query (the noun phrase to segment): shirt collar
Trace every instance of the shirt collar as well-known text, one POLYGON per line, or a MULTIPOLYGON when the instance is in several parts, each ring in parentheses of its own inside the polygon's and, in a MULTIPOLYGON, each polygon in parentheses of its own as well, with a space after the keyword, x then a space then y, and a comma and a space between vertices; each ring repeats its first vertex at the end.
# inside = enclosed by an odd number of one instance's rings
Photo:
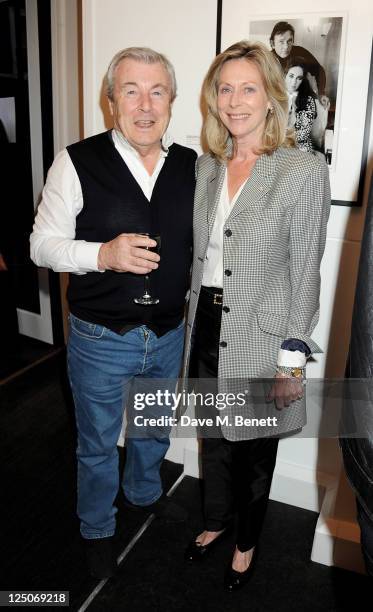
MULTIPOLYGON (((137 150, 132 146, 120 131, 113 128, 112 132, 114 143, 115 143, 134 154, 137 158, 141 159, 139 154, 137 150)), ((161 142, 161 146, 160 157, 167 157, 169 151, 169 147, 173 144, 173 139, 171 135, 166 131, 162 138, 161 142)))

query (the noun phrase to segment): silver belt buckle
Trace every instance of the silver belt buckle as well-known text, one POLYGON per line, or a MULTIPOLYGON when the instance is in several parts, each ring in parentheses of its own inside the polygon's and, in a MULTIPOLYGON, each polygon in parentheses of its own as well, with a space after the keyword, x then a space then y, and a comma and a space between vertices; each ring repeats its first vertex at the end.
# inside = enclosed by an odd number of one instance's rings
POLYGON ((214 296, 213 301, 214 305, 222 305, 223 297, 223 295, 221 294, 214 293, 214 296))

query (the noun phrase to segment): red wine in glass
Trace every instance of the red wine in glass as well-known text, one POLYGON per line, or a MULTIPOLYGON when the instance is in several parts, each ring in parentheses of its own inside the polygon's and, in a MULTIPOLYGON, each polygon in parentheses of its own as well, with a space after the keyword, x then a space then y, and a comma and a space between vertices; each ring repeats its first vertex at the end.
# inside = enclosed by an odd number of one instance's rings
MULTIPOLYGON (((159 303, 159 299, 151 296, 149 289, 149 276, 147 273, 144 277, 144 294, 138 298, 134 298, 134 303, 141 305, 155 305, 159 303)), ((159 254, 161 249, 161 239, 160 235, 154 234, 145 233, 141 233, 141 235, 146 236, 153 240, 157 243, 155 247, 142 247, 154 252, 159 254)))

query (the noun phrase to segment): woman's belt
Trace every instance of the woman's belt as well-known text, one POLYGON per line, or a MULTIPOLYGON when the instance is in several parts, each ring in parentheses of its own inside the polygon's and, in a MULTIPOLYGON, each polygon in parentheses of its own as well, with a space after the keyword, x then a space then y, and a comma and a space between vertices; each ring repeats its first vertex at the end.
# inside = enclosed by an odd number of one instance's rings
POLYGON ((206 302, 210 303, 217 306, 222 306, 223 300, 223 289, 218 287, 213 287, 201 286, 200 299, 202 299, 206 302))

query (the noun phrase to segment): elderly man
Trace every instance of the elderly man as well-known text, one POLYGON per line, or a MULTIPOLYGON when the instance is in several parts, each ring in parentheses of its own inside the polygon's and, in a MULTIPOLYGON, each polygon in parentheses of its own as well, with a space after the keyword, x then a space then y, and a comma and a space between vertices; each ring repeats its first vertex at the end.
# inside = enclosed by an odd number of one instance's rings
MULTIPOLYGON (((166 133, 176 92, 174 69, 166 57, 148 48, 128 48, 116 54, 110 64, 106 77, 109 106, 114 122, 114 129, 70 145, 57 156, 49 172, 31 238, 31 253, 35 264, 71 273, 68 294, 70 310, 70 332, 68 346, 68 370, 75 404, 78 433, 78 511, 91 574, 99 578, 111 577, 116 567, 113 545, 116 509, 114 503, 119 487, 117 442, 121 429, 125 399, 130 387, 139 377, 153 379, 176 379, 179 373, 183 349, 185 300, 188 288, 192 240, 192 212, 195 181, 195 152, 172 142, 166 133), (144 276, 148 277, 150 293, 158 298, 158 304, 140 304, 138 299, 144 292, 144 276), (157 244, 149 235, 161 235, 162 245, 161 256, 150 249, 157 244)), ((163 495, 159 470, 169 444, 168 436, 128 440, 125 470, 122 485, 127 505, 135 509, 146 507, 157 515, 172 520, 183 520, 186 512, 163 495)))
POLYGON ((280 63, 284 73, 287 73, 291 60, 296 57, 303 59, 308 69, 308 72, 314 80, 314 84, 313 88, 318 95, 323 96, 325 92, 326 77, 324 69, 312 53, 303 47, 294 45, 295 33, 294 27, 287 22, 282 21, 276 23, 270 35, 270 44, 272 52, 280 63))

